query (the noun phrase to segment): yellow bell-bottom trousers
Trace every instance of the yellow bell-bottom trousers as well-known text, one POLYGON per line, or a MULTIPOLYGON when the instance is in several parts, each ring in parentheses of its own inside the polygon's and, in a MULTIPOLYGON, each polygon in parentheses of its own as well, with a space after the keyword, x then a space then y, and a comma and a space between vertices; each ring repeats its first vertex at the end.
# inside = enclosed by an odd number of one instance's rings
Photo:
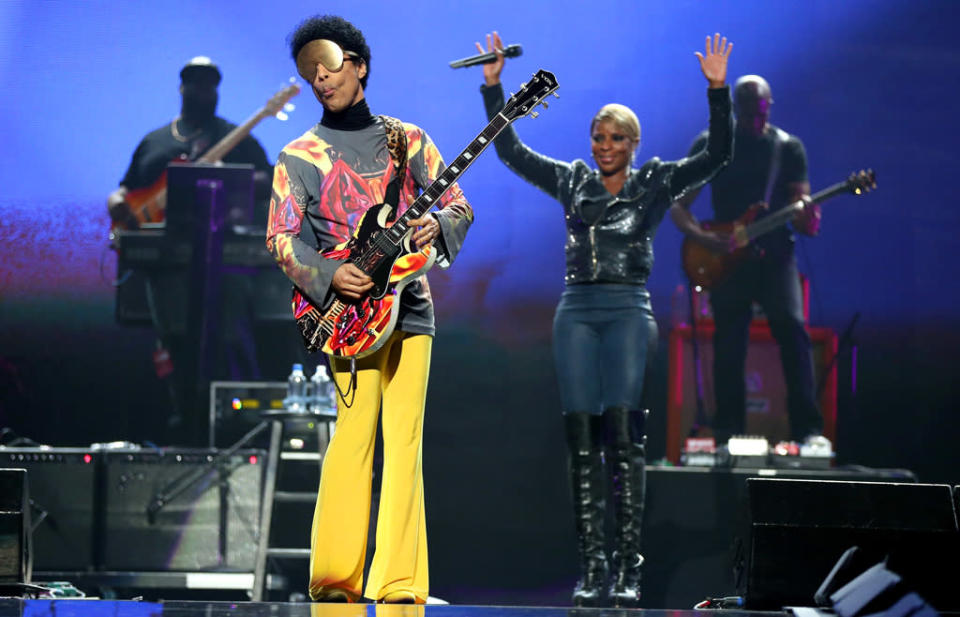
MULTIPOLYGON (((361 596, 371 501, 372 465, 377 424, 382 402, 383 469, 381 493, 376 532, 376 548, 363 596, 378 601, 391 592, 404 591, 414 594, 421 604, 428 597, 428 562, 422 474, 422 430, 432 342, 432 336, 410 334, 396 331, 379 351, 356 361, 356 396, 349 407, 338 393, 338 416, 323 464, 311 535, 310 596, 316 600, 333 590, 344 590, 353 600, 361 596)), ((340 393, 345 392, 351 382, 350 360, 332 359, 331 368, 340 393)))

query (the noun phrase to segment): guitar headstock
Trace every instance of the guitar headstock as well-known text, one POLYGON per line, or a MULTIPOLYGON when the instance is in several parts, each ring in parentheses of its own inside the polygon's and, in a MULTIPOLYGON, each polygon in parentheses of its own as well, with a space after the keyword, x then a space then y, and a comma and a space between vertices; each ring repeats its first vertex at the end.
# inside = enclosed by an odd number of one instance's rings
MULTIPOLYGON (((270 115, 279 116, 284 115, 284 108, 290 99, 300 93, 301 89, 299 84, 293 82, 276 92, 265 105, 263 109, 265 115, 270 115)), ((286 119, 284 116, 280 119, 286 119)))
POLYGON ((871 191, 877 187, 875 174, 872 169, 868 169, 852 173, 846 181, 847 188, 853 193, 859 195, 871 191))
POLYGON ((547 96, 557 90, 558 84, 554 74, 541 69, 533 76, 531 80, 521 85, 520 91, 510 97, 501 113, 510 121, 528 115, 535 117, 539 114, 533 110, 538 104, 542 104, 546 109, 547 105, 544 100, 547 96))

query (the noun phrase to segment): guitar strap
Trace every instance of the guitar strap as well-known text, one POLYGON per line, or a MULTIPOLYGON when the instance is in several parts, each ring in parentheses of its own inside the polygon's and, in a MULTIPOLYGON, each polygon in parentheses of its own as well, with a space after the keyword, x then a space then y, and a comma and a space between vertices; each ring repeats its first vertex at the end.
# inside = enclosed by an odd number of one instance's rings
POLYGON ((776 179, 779 174, 780 167, 782 146, 787 141, 788 137, 786 132, 778 128, 774 128, 774 144, 771 165, 768 175, 764 196, 764 201, 769 207, 776 179))
MULTIPOLYGON (((394 175, 384 192, 384 202, 392 206, 388 220, 392 221, 396 219, 399 209, 400 190, 405 180, 407 168, 408 154, 406 134, 402 122, 398 119, 384 115, 379 115, 384 126, 387 139, 387 148, 394 166, 394 175)), ((345 390, 341 390, 338 384, 334 381, 338 394, 346 407, 351 408, 355 399, 357 379, 356 374, 356 357, 350 357, 350 380, 345 390), (350 401, 346 402, 349 395, 350 401)))
POLYGON ((399 202, 400 190, 405 180, 408 156, 406 134, 401 121, 390 116, 380 115, 380 118, 384 125, 387 139, 387 147, 392 161, 393 161, 395 174, 385 190, 384 202, 393 206, 388 220, 392 221, 396 218, 399 208, 399 202))

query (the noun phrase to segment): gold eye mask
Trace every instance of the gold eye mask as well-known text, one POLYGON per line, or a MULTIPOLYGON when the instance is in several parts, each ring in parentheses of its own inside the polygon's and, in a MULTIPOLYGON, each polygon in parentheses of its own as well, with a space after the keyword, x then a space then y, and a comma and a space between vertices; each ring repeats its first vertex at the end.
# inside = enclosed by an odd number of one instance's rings
POLYGON ((345 60, 358 57, 352 52, 344 52, 339 45, 327 39, 317 39, 306 44, 298 53, 296 62, 298 72, 303 79, 312 82, 316 74, 317 65, 321 63, 329 72, 339 72, 343 67, 345 60))

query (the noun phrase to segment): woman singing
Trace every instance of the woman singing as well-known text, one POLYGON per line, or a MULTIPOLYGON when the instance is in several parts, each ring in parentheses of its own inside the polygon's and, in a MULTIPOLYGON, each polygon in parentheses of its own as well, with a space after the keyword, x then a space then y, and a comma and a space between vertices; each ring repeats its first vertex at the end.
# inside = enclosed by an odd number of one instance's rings
MULTIPOLYGON (((499 157, 514 172, 562 203, 567 228, 565 289, 556 310, 553 327, 553 350, 567 437, 581 576, 572 595, 575 606, 638 606, 641 574, 640 531, 644 504, 645 415, 640 406, 646 364, 654 357, 658 331, 645 285, 653 263, 653 236, 672 201, 707 182, 731 159, 733 142, 729 88, 725 84, 727 62, 733 44, 718 35, 707 37, 705 53, 696 52, 702 73, 708 82, 709 136, 706 148, 694 156, 670 163, 653 157, 637 169, 632 164, 641 139, 638 118, 628 107, 616 103, 603 106, 590 122, 590 143, 596 170, 583 161, 561 162, 535 152, 522 143, 511 125, 494 142, 499 157), (605 460, 609 472, 616 527, 611 558, 607 558, 604 526, 606 493, 605 460)), ((504 65, 500 35, 486 35, 487 50, 496 52, 497 61, 483 66, 485 84, 482 91, 488 118, 495 116, 505 105, 500 76, 504 65)))

